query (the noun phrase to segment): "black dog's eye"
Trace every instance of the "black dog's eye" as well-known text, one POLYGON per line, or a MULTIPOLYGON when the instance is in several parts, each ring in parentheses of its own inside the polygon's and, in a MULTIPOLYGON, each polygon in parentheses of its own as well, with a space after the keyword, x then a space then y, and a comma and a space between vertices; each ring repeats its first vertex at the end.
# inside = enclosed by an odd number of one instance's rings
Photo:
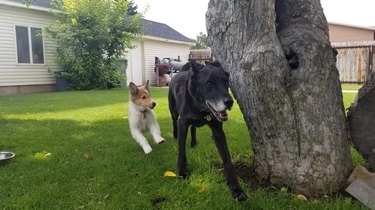
POLYGON ((209 87, 211 87, 213 84, 213 82, 209 81, 208 81, 206 85, 209 87))

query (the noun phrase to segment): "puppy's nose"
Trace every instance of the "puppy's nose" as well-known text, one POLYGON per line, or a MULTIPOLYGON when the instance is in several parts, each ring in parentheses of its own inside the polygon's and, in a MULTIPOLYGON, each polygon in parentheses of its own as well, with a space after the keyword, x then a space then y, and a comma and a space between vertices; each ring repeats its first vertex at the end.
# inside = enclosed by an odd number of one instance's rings
POLYGON ((229 108, 231 108, 232 107, 234 102, 233 101, 231 98, 226 98, 224 101, 225 106, 229 108))
POLYGON ((151 106, 153 109, 156 105, 156 103, 154 102, 153 103, 152 101, 151 106))

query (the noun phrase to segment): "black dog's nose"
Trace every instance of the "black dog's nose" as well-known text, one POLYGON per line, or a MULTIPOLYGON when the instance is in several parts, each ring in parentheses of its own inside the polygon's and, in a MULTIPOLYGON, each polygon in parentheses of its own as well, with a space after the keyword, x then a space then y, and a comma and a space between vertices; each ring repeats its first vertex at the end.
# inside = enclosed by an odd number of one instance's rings
POLYGON ((151 106, 153 109, 156 105, 156 103, 154 102, 152 102, 151 106))
POLYGON ((232 107, 234 102, 233 101, 231 98, 226 98, 224 101, 225 106, 229 108, 232 107))

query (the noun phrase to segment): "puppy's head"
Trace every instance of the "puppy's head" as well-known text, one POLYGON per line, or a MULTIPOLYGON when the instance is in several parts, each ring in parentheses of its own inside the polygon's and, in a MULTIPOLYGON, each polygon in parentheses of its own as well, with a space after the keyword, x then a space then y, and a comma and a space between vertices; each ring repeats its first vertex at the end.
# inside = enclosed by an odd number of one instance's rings
POLYGON ((146 84, 141 86, 137 86, 132 82, 130 82, 129 86, 130 100, 137 106, 143 110, 152 109, 156 106, 156 104, 151 97, 151 95, 149 89, 149 81, 147 80, 146 84))

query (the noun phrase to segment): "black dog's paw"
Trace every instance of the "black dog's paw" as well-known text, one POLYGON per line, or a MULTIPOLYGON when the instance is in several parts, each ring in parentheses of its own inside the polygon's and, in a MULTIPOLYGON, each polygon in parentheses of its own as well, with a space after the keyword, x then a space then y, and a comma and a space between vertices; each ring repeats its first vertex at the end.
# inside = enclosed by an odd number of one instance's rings
POLYGON ((196 141, 191 141, 191 148, 196 148, 197 144, 196 141))
POLYGON ((239 201, 243 201, 247 199, 247 195, 245 193, 242 189, 238 189, 240 190, 236 190, 232 192, 232 195, 235 200, 241 202, 239 201))
POLYGON ((186 171, 179 171, 179 176, 186 180, 187 178, 188 180, 188 175, 186 171))

